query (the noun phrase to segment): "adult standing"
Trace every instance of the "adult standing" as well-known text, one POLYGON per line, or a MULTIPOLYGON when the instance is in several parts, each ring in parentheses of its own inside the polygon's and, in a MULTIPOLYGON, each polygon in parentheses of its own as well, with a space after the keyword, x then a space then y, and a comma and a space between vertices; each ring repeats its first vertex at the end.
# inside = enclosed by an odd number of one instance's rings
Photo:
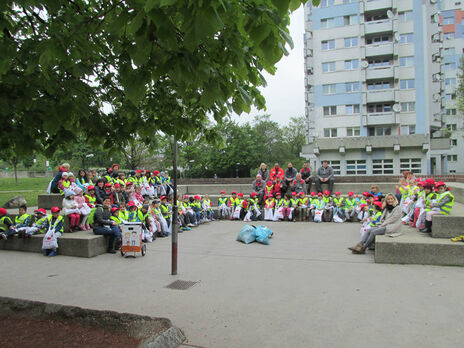
POLYGON ((321 166, 318 170, 317 169, 315 182, 318 193, 322 193, 323 192, 321 186, 323 184, 328 184, 328 189, 332 194, 334 182, 334 174, 333 170, 331 166, 328 166, 328 161, 323 161, 321 166))
POLYGON ((305 182, 306 186, 306 193, 310 195, 312 183, 311 174, 311 169, 309 168, 309 164, 308 162, 304 162, 303 167, 300 171, 301 177, 305 182))
POLYGON ((271 169, 270 174, 270 180, 274 182, 276 182, 278 176, 280 176, 282 179, 284 175, 284 170, 280 167, 279 163, 276 162, 273 168, 271 169))
POLYGON ((262 180, 265 182, 267 182, 269 179, 270 174, 265 163, 261 163, 260 168, 258 171, 258 174, 261 175, 262 180))
POLYGON ((97 207, 95 212, 94 219, 93 230, 95 235, 104 235, 108 236, 108 248, 107 252, 115 254, 115 249, 120 248, 121 242, 121 238, 120 229, 117 223, 111 220, 111 198, 107 196, 103 198, 102 207, 97 207))
POLYGON ((253 182, 252 187, 253 185, 253 192, 256 192, 258 196, 259 204, 262 205, 263 205, 264 201, 264 196, 265 182, 262 178, 260 174, 258 174, 253 182))
POLYGON ((289 185, 294 181, 298 172, 297 171, 293 166, 291 162, 290 163, 289 161, 288 166, 284 173, 284 180, 285 190, 288 190, 288 187, 292 185, 289 185))
POLYGON ((399 232, 401 228, 402 211, 397 199, 392 193, 387 194, 383 208, 383 213, 379 225, 371 229, 363 236, 361 240, 358 244, 354 246, 349 248, 354 254, 364 254, 366 249, 374 243, 376 235, 380 235, 391 234, 399 232))

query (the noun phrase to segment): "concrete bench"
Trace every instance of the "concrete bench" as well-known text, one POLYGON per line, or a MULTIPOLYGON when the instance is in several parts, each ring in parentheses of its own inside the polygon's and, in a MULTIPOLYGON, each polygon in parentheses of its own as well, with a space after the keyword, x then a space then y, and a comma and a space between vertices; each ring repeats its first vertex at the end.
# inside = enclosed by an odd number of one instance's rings
POLYGON ((62 201, 64 197, 62 195, 58 194, 42 194, 38 195, 38 207, 41 208, 49 210, 50 209, 55 206, 58 206, 61 210, 62 206, 62 201))
MULTIPOLYGON (((59 248, 57 250, 60 255, 90 258, 99 255, 106 253, 108 245, 106 237, 99 235, 94 235, 92 231, 80 231, 82 232, 68 233, 64 233, 58 241, 59 248)), ((42 246, 43 234, 33 236, 29 239, 11 237, 7 240, 0 240, 0 249, 5 250, 24 251, 42 253, 42 246)))
POLYGON ((464 216, 442 215, 434 215, 432 218, 433 224, 431 236, 434 238, 444 238, 448 239, 462 235, 464 235, 464 216))

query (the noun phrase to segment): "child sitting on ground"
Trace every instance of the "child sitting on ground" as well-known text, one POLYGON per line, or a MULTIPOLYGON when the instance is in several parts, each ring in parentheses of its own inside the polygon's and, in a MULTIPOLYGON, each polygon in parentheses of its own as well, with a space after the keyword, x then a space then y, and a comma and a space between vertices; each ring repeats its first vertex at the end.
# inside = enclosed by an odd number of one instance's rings
POLYGON ((265 196, 264 216, 264 220, 267 221, 272 221, 274 218, 274 212, 275 200, 273 196, 271 195, 267 196, 265 196))
POLYGON ((29 238, 33 235, 37 233, 39 233, 43 234, 46 232, 45 227, 47 217, 47 213, 45 209, 41 208, 34 211, 35 215, 36 213, 36 218, 34 224, 30 227, 22 227, 17 229, 19 235, 23 234, 24 238, 29 238))
POLYGON ((212 202, 211 201, 208 194, 205 194, 203 198, 202 207, 202 208, 205 213, 206 217, 205 217, 207 221, 214 221, 213 214, 212 202))
POLYGON ((227 197, 225 197, 226 192, 225 191, 221 191, 221 198, 220 196, 218 200, 219 214, 219 219, 226 219, 229 217, 230 213, 228 205, 227 206, 228 201, 227 197))
POLYGON ((27 207, 24 205, 19 208, 18 213, 18 214, 15 218, 14 222, 14 226, 12 227, 15 231, 15 233, 18 233, 18 238, 20 238, 24 237, 24 232, 23 228, 32 226, 31 225, 31 215, 27 214, 27 207))

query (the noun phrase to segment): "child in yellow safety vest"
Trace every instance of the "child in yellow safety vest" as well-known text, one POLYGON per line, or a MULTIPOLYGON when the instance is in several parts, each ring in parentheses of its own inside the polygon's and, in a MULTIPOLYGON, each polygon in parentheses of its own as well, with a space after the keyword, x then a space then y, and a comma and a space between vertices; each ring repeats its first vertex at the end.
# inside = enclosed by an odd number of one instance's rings
POLYGON ((335 196, 333 199, 334 213, 333 211, 334 217, 333 216, 335 222, 336 218, 337 215, 340 219, 339 223, 340 222, 343 222, 345 219, 345 212, 344 210, 345 206, 345 202, 340 192, 335 192, 335 196))
POLYGON ((333 217, 333 210, 334 208, 333 203, 333 199, 329 190, 325 190, 324 193, 323 199, 325 203, 324 213, 323 216, 323 220, 326 222, 331 222, 333 217))
POLYGON ((231 197, 229 197, 228 202, 228 204, 227 204, 230 210, 230 219, 232 219, 235 211, 240 202, 237 196, 237 192, 236 191, 232 191, 231 193, 231 197))
POLYGON ((354 196, 354 192, 350 192, 349 191, 348 196, 345 200, 345 206, 344 208, 346 221, 353 221, 356 215, 357 202, 354 196))
POLYGON ((56 250, 57 244, 53 247, 46 247, 47 237, 51 232, 56 240, 62 235, 64 231, 63 216, 60 215, 61 210, 57 207, 51 207, 51 214, 47 218, 44 225, 44 229, 47 231, 44 236, 44 240, 42 246, 44 256, 48 256, 52 257, 56 255, 56 250))
POLYGON ((63 195, 65 194, 65 191, 67 191, 71 185, 71 179, 70 181, 68 172, 63 172, 61 178, 58 183, 58 186, 60 194, 63 195))
POLYGON ((252 192, 248 201, 248 210, 250 213, 250 219, 253 221, 262 220, 262 216, 260 208, 258 195, 256 192, 252 192))
POLYGON ((323 215, 325 208, 325 201, 322 192, 319 192, 318 195, 317 199, 314 203, 313 205, 313 209, 311 210, 312 218, 313 221, 319 223, 323 221, 322 215, 323 215))
POLYGON ((32 235, 39 233, 43 234, 46 232, 45 227, 45 225, 47 217, 47 213, 45 209, 41 208, 34 211, 35 215, 35 220, 31 227, 23 227, 17 228, 18 234, 19 235, 23 234, 24 238, 31 238, 32 235))
POLYGON ((265 196, 264 215, 264 220, 267 221, 272 221, 274 218, 274 212, 275 200, 273 196, 271 195, 266 196, 268 197, 265 196))
POLYGON ((12 228, 15 230, 15 233, 18 233, 18 237, 20 238, 24 237, 24 232, 26 232, 22 228, 31 226, 31 215, 27 213, 27 208, 24 204, 23 206, 19 207, 18 214, 15 218, 14 220, 14 224, 12 228))
POLYGON ((225 190, 220 192, 221 195, 218 200, 219 214, 219 219, 227 219, 230 215, 230 210, 228 204, 228 198, 225 196, 226 194, 225 190))
POLYGON ((0 208, 0 237, 4 240, 6 240, 9 236, 14 234, 15 232, 13 228, 12 230, 13 223, 11 219, 7 214, 7 213, 6 209, 2 208, 0 208))
POLYGON ((432 231, 432 219, 433 215, 449 215, 453 207, 455 198, 451 193, 444 182, 436 182, 435 186, 438 192, 436 198, 431 200, 426 208, 426 213, 425 226, 420 232, 429 233, 432 231))
POLYGON ((214 221, 213 214, 213 210, 212 203, 210 199, 208 194, 205 194, 203 198, 202 206, 203 210, 205 213, 206 217, 205 217, 207 221, 214 221))
POLYGON ((300 191, 302 192, 299 192, 297 197, 295 200, 294 209, 293 211, 294 221, 304 221, 306 218, 306 212, 308 205, 309 201, 309 197, 305 197, 305 195, 304 191, 300 191))

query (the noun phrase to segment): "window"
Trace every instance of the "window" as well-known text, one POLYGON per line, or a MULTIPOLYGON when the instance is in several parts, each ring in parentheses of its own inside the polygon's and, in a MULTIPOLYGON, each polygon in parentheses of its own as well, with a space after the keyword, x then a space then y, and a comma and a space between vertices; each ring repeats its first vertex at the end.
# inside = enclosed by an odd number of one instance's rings
POLYGON ((368 136, 390 136, 391 134, 391 127, 368 127, 368 136))
POLYGON ((457 69, 456 68, 456 63, 452 62, 454 63, 445 63, 444 66, 444 70, 445 72, 453 70, 457 69))
POLYGON ((348 92, 353 92, 360 91, 360 83, 358 82, 349 82, 345 83, 345 91, 348 92))
POLYGON ((350 127, 346 128, 347 137, 355 137, 360 136, 360 127, 350 127))
POLYGON ((336 92, 336 84, 326 84, 328 85, 323 85, 323 93, 324 95, 331 94, 335 94, 336 92))
POLYGON ((444 39, 447 40, 451 40, 455 38, 455 33, 453 32, 448 32, 450 33, 445 33, 444 35, 444 39))
POLYGON ((400 170, 401 172, 406 171, 411 171, 414 173, 421 173, 421 168, 422 162, 420 158, 406 158, 404 159, 400 159, 400 170))
POLYGON ((334 5, 334 0, 321 0, 320 5, 320 7, 326 7, 334 5))
POLYGON ((400 44, 405 44, 412 43, 413 39, 413 34, 411 33, 407 33, 409 34, 401 34, 400 37, 400 44))
POLYGON ((391 112, 392 110, 392 105, 390 104, 369 104, 367 108, 368 113, 380 113, 391 112))
POLYGON ((324 128, 324 137, 328 137, 326 138, 333 137, 337 137, 337 128, 324 128))
POLYGON ((455 55, 455 48, 453 47, 451 48, 445 48, 444 51, 444 55, 455 55))
POLYGON ((359 68, 359 60, 357 59, 353 59, 355 60, 345 60, 345 70, 354 70, 359 68))
POLYGON ((321 19, 321 29, 332 28, 335 26, 335 19, 333 18, 323 18, 325 19, 321 19))
POLYGON ((456 94, 454 93, 450 94, 445 94, 445 100, 447 101, 451 101, 456 99, 456 94))
POLYGON ((384 82, 371 82, 367 84, 367 89, 371 91, 376 90, 392 89, 393 85, 392 83, 387 81, 382 81, 384 82))
POLYGON ((399 12, 398 15, 399 22, 405 22, 413 20, 413 11, 405 11, 403 12, 399 12))
POLYGON ((457 162, 457 155, 448 155, 447 158, 448 161, 451 162, 457 162))
POLYGON ((367 174, 366 165, 366 160, 347 160, 347 164, 346 168, 347 172, 346 171, 347 175, 358 175, 367 174))
POLYGON ((451 139, 451 146, 457 146, 457 139, 451 139))
POLYGON ((328 62, 326 63, 322 63, 322 70, 324 73, 329 72, 334 72, 335 70, 335 62, 328 62))
POLYGON ((370 45, 373 44, 381 44, 388 43, 392 41, 391 36, 387 35, 382 35, 384 36, 379 36, 368 38, 366 40, 366 44, 370 45))
POLYGON ((359 104, 356 104, 352 105, 347 105, 345 106, 346 114, 356 114, 360 113, 360 106, 359 104))
POLYGON ((322 50, 331 50, 335 48, 335 40, 326 40, 321 42, 322 46, 322 50))
POLYGON ((443 21, 443 25, 445 25, 454 24, 455 22, 455 18, 453 17, 446 17, 448 18, 444 18, 443 21))
POLYGON ((392 65, 392 60, 386 59, 374 60, 370 59, 372 60, 368 60, 369 66, 369 68, 374 68, 390 66, 392 65))
POLYGON ((400 89, 413 89, 415 84, 415 80, 413 79, 407 79, 405 80, 400 80, 400 89))
POLYGON ((405 57, 400 57, 399 62, 400 60, 400 66, 406 67, 410 67, 414 66, 414 57, 412 56, 409 56, 405 57))
POLYGON ((457 110, 455 109, 446 109, 446 115, 457 115, 457 110))
POLYGON ((415 102, 403 102, 401 103, 400 104, 401 108, 401 112, 414 112, 415 110, 415 102))
POLYGON ((343 4, 355 3, 359 1, 357 0, 343 0, 343 4))
POLYGON ((448 124, 447 123, 446 128, 452 131, 456 131, 457 129, 457 124, 448 124))
POLYGON ((445 84, 446 86, 451 85, 449 86, 454 86, 458 83, 457 82, 456 78, 446 78, 445 80, 445 84))
POLYGON ((328 160, 328 165, 331 166, 335 175, 340 175, 340 161, 338 160, 328 160))
POLYGON ((351 25, 358 24, 358 16, 356 15, 348 15, 343 17, 344 21, 344 25, 346 26, 351 25))
POLYGON ((403 135, 411 135, 415 134, 415 125, 403 125, 405 126, 401 126, 400 130, 400 134, 403 135))
POLYGON ((393 174, 393 159, 380 159, 376 160, 373 160, 373 169, 372 173, 375 175, 376 174, 393 174))
POLYGON ((345 48, 352 47, 357 47, 358 45, 358 39, 359 38, 355 37, 344 38, 344 44, 345 48))
POLYGON ((384 14, 376 15, 366 16, 365 18, 367 23, 368 22, 384 20, 388 19, 388 15, 386 13, 384 14))
POLYGON ((337 113, 337 106, 324 106, 323 108, 323 112, 324 116, 329 116, 336 115, 337 113))

